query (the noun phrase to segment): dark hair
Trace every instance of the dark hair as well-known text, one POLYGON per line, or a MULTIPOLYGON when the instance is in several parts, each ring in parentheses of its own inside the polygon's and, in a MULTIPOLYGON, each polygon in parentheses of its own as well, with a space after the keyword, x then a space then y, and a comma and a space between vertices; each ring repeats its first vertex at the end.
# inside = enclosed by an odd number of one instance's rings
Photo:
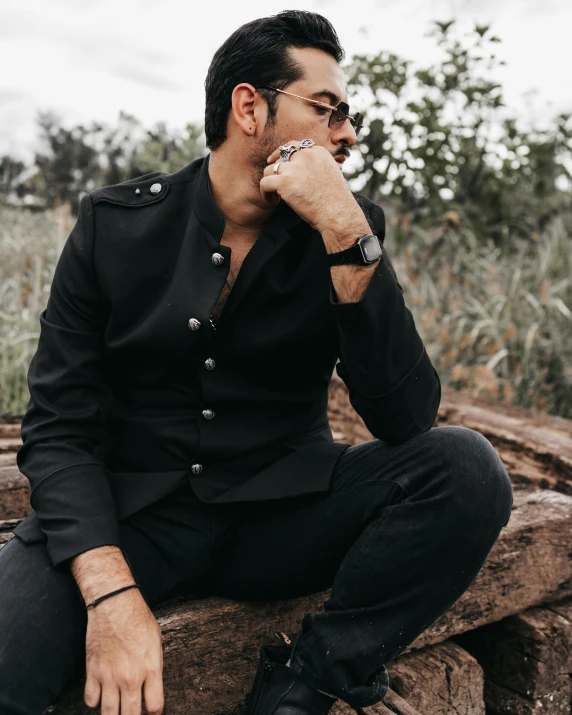
MULTIPOLYGON (((252 21, 238 28, 215 53, 205 79, 206 100, 205 117, 206 146, 213 150, 219 147, 225 140, 228 117, 231 107, 232 92, 239 83, 248 82, 254 86, 269 85, 282 89, 302 76, 303 72, 301 66, 295 62, 288 51, 290 47, 319 49, 331 55, 340 63, 345 56, 335 30, 330 22, 323 16, 307 11, 282 11, 276 15, 252 21)), ((262 89, 262 94, 267 102, 269 122, 276 116, 277 93, 262 89)))

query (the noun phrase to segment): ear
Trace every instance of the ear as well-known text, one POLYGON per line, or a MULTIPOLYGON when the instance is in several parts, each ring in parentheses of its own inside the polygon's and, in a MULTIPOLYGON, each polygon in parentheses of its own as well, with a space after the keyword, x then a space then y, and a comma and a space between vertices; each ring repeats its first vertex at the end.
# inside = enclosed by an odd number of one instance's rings
POLYGON ((247 136, 254 136, 260 119, 258 110, 260 106, 260 96, 252 85, 247 83, 241 83, 234 88, 232 95, 232 116, 239 129, 247 136))

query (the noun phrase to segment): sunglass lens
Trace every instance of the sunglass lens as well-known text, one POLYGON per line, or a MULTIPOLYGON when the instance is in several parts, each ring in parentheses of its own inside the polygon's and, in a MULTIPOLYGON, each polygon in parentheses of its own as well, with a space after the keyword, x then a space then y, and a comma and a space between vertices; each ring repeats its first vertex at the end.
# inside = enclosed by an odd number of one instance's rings
POLYGON ((364 119, 363 114, 359 113, 356 113, 352 122, 356 135, 357 136, 363 126, 363 123, 364 119))
POLYGON ((331 112, 329 123, 329 127, 336 127, 345 121, 347 117, 345 112, 339 107, 331 112))
MULTIPOLYGON (((349 107, 346 103, 342 102, 337 107, 330 115, 329 128, 337 128, 341 124, 348 119, 349 107)), ((363 125, 364 116, 360 113, 356 113, 350 121, 354 128, 356 135, 358 135, 363 125)))

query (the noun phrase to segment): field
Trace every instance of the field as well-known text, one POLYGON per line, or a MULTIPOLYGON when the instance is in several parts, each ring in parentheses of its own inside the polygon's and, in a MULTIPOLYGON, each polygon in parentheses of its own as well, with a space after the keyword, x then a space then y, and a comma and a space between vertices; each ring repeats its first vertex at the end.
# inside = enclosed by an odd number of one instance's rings
MULTIPOLYGON (((385 244, 404 292, 405 299, 443 384, 467 393, 572 419, 572 237, 565 231, 563 222, 557 218, 545 232, 500 246, 463 228, 456 213, 445 214, 441 224, 425 231, 396 220, 387 209, 388 227, 385 244)), ((37 212, 0 206, 0 413, 24 413, 29 397, 26 374, 39 337, 39 315, 46 305, 56 261, 75 221, 66 205, 53 210, 37 212)))

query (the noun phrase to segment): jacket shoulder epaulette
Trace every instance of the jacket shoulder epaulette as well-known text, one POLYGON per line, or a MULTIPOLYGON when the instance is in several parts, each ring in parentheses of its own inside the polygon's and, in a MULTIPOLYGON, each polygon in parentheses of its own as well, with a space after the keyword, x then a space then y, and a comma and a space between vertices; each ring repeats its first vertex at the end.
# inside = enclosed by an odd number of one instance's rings
POLYGON ((146 206, 164 200, 171 186, 167 179, 169 175, 163 172, 152 172, 120 183, 99 188, 90 193, 93 204, 103 201, 109 203, 130 207, 146 206))

